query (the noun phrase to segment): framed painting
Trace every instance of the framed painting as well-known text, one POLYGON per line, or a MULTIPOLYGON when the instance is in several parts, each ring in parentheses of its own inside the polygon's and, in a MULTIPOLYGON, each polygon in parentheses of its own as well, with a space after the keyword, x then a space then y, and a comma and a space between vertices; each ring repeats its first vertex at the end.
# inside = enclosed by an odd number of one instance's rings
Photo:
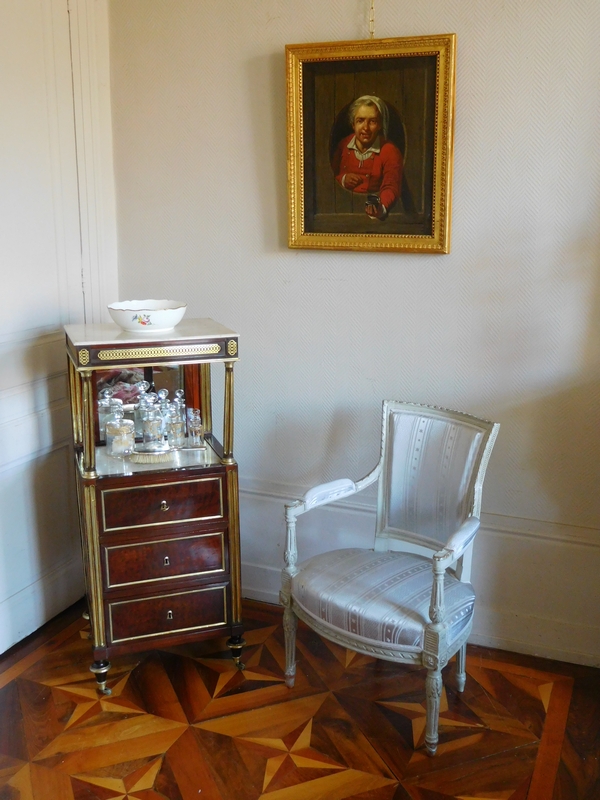
POLYGON ((300 248, 449 253, 450 241, 456 35, 448 34, 435 36, 292 45, 286 46, 289 206, 289 247, 300 248))

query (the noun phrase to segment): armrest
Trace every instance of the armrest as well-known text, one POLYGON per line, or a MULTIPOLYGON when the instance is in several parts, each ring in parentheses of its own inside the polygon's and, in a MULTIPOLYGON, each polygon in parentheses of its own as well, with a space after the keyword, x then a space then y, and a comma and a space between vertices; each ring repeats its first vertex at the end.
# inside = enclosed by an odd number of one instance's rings
POLYGON ((316 486, 307 491, 303 498, 303 500, 306 510, 352 495, 357 491, 355 483, 349 479, 341 479, 316 486))
POLYGON ((455 533, 451 535, 443 549, 435 554, 434 558, 440 567, 446 568, 451 563, 459 559, 474 539, 480 527, 480 520, 476 517, 469 517, 455 533))
POLYGON ((288 521, 314 508, 354 494, 359 490, 356 485, 351 479, 341 479, 331 482, 318 485, 308 490, 301 500, 285 506, 286 518, 288 521))

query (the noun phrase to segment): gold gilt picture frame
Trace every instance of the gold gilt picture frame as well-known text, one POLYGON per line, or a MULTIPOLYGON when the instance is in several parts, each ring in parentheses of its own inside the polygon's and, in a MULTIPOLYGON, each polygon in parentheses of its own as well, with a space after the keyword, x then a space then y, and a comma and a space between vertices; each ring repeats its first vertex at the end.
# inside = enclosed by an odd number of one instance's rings
POLYGON ((419 37, 292 45, 286 45, 289 215, 289 248, 407 252, 448 253, 450 249, 456 38, 455 33, 419 37))

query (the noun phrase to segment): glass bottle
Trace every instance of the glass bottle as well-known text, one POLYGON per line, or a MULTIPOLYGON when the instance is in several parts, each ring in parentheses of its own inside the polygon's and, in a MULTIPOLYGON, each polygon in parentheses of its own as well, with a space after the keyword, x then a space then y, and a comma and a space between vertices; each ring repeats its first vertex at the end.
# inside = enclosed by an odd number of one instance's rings
POLYGON ((160 408, 153 404, 148 404, 144 409, 142 415, 142 437, 144 449, 149 450, 161 450, 164 446, 163 420, 160 412, 160 408))
POLYGON ((164 416, 166 427, 166 433, 169 446, 173 448, 180 448, 184 446, 185 442, 185 425, 181 417, 180 410, 177 403, 170 403, 164 416))
POLYGON ((168 391, 166 388, 158 389, 157 396, 159 405, 164 411, 168 405, 168 391))
POLYGON ((111 397, 110 399, 109 414, 106 416, 105 423, 109 421, 115 412, 119 411, 124 414, 123 404, 123 400, 115 397, 111 397))
POLYGON ((158 390, 157 395, 157 403, 159 407, 161 415, 163 419, 163 430, 165 437, 167 433, 166 427, 167 423, 167 413, 169 404, 168 397, 168 390, 163 388, 158 390))
POLYGON ((183 389, 177 389, 174 393, 174 400, 178 405, 184 425, 187 423, 186 411, 185 394, 183 389))
POLYGON ((105 388, 100 393, 98 401, 98 413, 99 435, 99 439, 105 439, 106 429, 106 421, 111 412, 111 400, 113 393, 113 389, 109 388, 105 388))
POLYGON ((190 446, 201 449, 205 447, 204 434, 204 429, 199 409, 192 408, 188 408, 187 412, 188 422, 188 439, 190 446))
POLYGON ((149 381, 138 381, 135 385, 138 390, 138 396, 137 401, 134 407, 134 413, 135 433, 136 437, 141 438, 142 436, 142 412, 147 400, 147 394, 146 394, 150 387, 149 381))

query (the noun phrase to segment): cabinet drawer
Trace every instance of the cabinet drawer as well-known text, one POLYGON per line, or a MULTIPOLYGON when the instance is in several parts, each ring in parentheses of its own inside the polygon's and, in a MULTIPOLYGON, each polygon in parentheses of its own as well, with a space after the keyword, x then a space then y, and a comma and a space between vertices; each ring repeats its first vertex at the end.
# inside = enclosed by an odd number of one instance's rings
POLYGON ((113 602, 108 604, 109 627, 111 643, 117 643, 164 636, 227 625, 226 585, 221 584, 197 590, 113 602))
POLYGON ((177 578, 206 575, 226 571, 224 532, 220 532, 175 537, 160 540, 103 547, 106 571, 106 587, 112 588, 177 578))
POLYGON ((122 488, 102 489, 101 494, 102 524, 106 532, 138 527, 156 526, 223 518, 223 489, 221 475, 198 479, 122 488))

